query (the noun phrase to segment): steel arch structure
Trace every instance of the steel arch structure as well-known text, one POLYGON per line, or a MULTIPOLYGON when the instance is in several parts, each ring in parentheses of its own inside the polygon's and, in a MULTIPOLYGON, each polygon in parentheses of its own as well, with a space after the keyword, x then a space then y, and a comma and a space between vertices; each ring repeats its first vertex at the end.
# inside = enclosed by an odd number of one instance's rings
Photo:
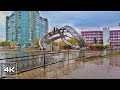
POLYGON ((75 29, 68 25, 65 26, 60 28, 59 30, 57 27, 55 31, 55 29, 52 31, 48 33, 44 36, 42 38, 40 41, 40 48, 43 49, 46 43, 50 43, 48 42, 53 41, 57 39, 61 38, 62 40, 63 41, 67 44, 73 47, 76 47, 76 45, 71 44, 68 40, 67 42, 66 36, 68 36, 63 34, 67 33, 71 34, 76 41, 77 41, 79 48, 81 48, 85 46, 85 42, 81 35, 79 35, 79 34, 75 29), (52 38, 52 36, 56 35, 59 34, 59 36, 57 37, 52 38))

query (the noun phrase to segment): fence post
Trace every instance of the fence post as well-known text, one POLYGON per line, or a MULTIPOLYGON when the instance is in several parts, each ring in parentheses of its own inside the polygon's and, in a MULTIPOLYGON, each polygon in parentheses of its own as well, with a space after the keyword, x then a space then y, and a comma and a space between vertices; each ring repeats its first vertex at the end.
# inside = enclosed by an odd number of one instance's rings
POLYGON ((45 70, 45 53, 43 57, 44 59, 44 72, 45 70))
POLYGON ((68 66, 69 64, 69 50, 68 52, 68 66))
POLYGON ((3 77, 3 63, 1 63, 1 80, 3 77))
POLYGON ((69 69, 69 50, 68 52, 68 71, 69 69))
POLYGON ((44 64, 43 62, 44 66, 43 65, 44 68, 44 80, 45 78, 45 53, 43 54, 44 64))

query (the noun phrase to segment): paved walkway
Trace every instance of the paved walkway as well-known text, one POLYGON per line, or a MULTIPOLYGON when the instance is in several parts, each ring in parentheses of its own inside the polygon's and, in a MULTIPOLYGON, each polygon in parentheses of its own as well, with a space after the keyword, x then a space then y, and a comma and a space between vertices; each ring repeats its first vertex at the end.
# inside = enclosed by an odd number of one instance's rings
POLYGON ((117 59, 117 57, 106 59, 108 58, 101 59, 103 60, 99 60, 83 63, 79 64, 80 66, 81 67, 71 72, 69 75, 65 75, 59 79, 120 79, 120 60, 119 62, 120 55, 117 59))
POLYGON ((43 68, 39 68, 31 70, 17 74, 17 77, 14 79, 120 79, 120 60, 119 62, 120 55, 119 57, 115 57, 107 59, 108 58, 103 58, 103 60, 98 60, 87 62, 74 61, 74 63, 71 59, 71 64, 67 65, 67 60, 66 62, 62 62, 50 65, 46 67, 45 72, 43 68))
POLYGON ((75 61, 75 62, 69 65, 67 65, 67 60, 66 62, 62 62, 50 65, 46 67, 45 72, 43 68, 39 68, 31 70, 17 74, 18 75, 14 78, 17 79, 59 79, 65 75, 67 75, 71 73, 71 72, 76 70, 76 69, 80 68, 80 63, 79 65, 80 62, 79 61, 75 61))
POLYGON ((47 67, 46 68, 45 73, 43 69, 44 68, 40 68, 32 70, 22 73, 18 74, 16 78, 17 79, 120 79, 120 62, 119 60, 120 56, 117 57, 105 58, 98 60, 88 62, 84 63, 86 62, 74 61, 76 62, 71 61, 71 64, 67 65, 67 62, 62 62, 55 64, 51 65, 47 67))

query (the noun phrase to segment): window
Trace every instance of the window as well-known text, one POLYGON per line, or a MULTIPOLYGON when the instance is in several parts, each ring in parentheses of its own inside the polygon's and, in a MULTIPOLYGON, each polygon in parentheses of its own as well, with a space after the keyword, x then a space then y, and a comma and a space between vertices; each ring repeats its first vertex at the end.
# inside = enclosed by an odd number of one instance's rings
POLYGON ((84 33, 81 34, 84 35, 84 33))

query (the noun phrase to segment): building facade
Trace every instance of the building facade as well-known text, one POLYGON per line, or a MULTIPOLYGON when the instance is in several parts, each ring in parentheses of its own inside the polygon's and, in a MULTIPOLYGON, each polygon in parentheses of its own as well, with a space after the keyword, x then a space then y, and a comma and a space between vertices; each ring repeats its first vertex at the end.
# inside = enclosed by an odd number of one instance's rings
POLYGON ((114 46, 120 45, 120 30, 114 30, 110 31, 110 44, 112 45, 116 45, 114 46))
POLYGON ((81 34, 83 38, 87 44, 94 44, 94 40, 96 37, 96 43, 102 43, 102 41, 101 41, 103 38, 103 32, 101 31, 81 31, 81 34))
POLYGON ((87 45, 88 44, 96 44, 94 42, 94 38, 96 38, 97 45, 98 44, 102 44, 103 43, 105 45, 119 46, 120 44, 120 30, 109 30, 109 28, 103 28, 103 32, 102 30, 100 31, 81 31, 81 34, 84 39, 87 45))
POLYGON ((48 33, 48 20, 46 18, 40 17, 40 38, 41 38, 46 34, 48 33))
POLYGON ((110 33, 109 28, 103 28, 103 43, 104 45, 108 45, 109 43, 110 37, 110 33))
POLYGON ((33 45, 36 39, 39 39, 47 33, 48 29, 48 21, 45 17, 45 19, 47 23, 44 23, 45 27, 46 28, 42 28, 40 16, 39 11, 14 11, 10 16, 6 16, 6 40, 12 42, 16 42, 17 44, 24 45, 33 45))

